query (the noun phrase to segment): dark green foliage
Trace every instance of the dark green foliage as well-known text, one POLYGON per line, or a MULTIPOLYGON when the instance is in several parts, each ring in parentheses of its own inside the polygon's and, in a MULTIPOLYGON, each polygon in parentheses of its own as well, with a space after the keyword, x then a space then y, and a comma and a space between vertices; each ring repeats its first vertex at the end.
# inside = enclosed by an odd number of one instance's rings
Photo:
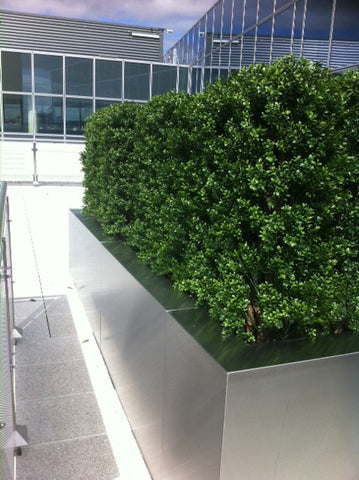
POLYGON ((88 122, 86 132, 87 145, 83 157, 87 211, 101 221, 108 232, 121 235, 156 272, 170 276, 176 287, 193 295, 223 326, 224 332, 237 334, 246 341, 263 341, 359 330, 359 194, 359 73, 354 71, 335 78, 328 70, 304 60, 297 61, 290 57, 279 60, 272 66, 256 65, 207 87, 201 94, 190 96, 172 93, 154 99, 144 106, 117 105, 96 113, 88 122))
POLYGON ((136 186, 133 182, 138 168, 131 161, 131 154, 134 148, 135 138, 134 129, 138 112, 141 107, 137 104, 133 104, 114 105, 100 110, 87 122, 85 135, 87 139, 86 148, 82 155, 83 170, 85 174, 84 183, 85 190, 84 203, 89 214, 101 220, 108 233, 118 233, 125 224, 133 218, 133 214, 136 186))

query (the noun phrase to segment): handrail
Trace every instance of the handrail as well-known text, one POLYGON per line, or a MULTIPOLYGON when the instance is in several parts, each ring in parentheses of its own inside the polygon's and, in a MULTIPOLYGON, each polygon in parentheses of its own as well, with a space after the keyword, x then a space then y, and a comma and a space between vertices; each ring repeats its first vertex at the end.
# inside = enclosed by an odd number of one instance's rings
POLYGON ((7 188, 7 182, 1 182, 1 239, 3 236, 5 226, 6 216, 6 208, 7 188))

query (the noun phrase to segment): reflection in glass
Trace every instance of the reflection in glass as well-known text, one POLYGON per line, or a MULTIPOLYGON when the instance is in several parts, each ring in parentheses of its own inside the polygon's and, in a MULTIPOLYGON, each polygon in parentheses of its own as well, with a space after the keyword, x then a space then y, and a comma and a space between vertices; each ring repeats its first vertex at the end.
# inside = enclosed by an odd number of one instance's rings
POLYGON ((84 131, 85 123, 87 117, 93 113, 92 100, 86 99, 70 98, 66 98, 66 134, 78 135, 82 135, 84 131))
POLYGON ((180 67, 179 70, 179 81, 178 90, 180 91, 187 92, 188 82, 188 71, 189 69, 185 67, 180 67))
POLYGON ((244 35, 242 40, 243 42, 242 53, 241 62, 241 66, 248 66, 252 64, 253 62, 254 57, 255 37, 253 34, 246 34, 248 35, 244 35))
POLYGON ((210 84, 210 79, 211 69, 209 68, 205 68, 204 73, 204 88, 209 82, 210 84))
POLYGON ((333 38, 343 40, 352 40, 359 41, 359 2, 356 0, 341 0, 336 2, 335 22, 334 25, 333 38))
POLYGON ((27 95, 22 95, 4 94, 3 99, 4 130, 4 132, 15 132, 32 133, 32 105, 31 96, 27 95))
POLYGON ((95 105, 96 105, 95 107, 96 111, 114 104, 118 104, 122 102, 121 101, 111 100, 96 100, 95 105))
POLYGON ((193 39, 193 46, 194 58, 193 62, 196 63, 198 62, 199 43, 199 26, 198 24, 194 27, 193 32, 194 30, 193 39))
POLYGON ((211 82, 215 82, 220 76, 220 73, 219 68, 212 68, 211 71, 211 82))
POLYGON ((183 59, 182 63, 184 64, 188 64, 188 36, 186 35, 183 39, 183 59))
POLYGON ((153 65, 152 76, 152 96, 165 94, 169 91, 176 89, 177 73, 177 67, 171 66, 153 65))
POLYGON ((236 0, 234 1, 233 14, 233 29, 232 34, 233 36, 241 33, 242 31, 243 19, 243 4, 244 0, 236 0))
POLYGON ((233 1, 235 0, 224 0, 223 17, 223 23, 222 34, 228 37, 231 33, 232 29, 232 17, 233 1))
POLYGON ((216 38, 220 38, 219 37, 221 33, 222 23, 222 6, 223 0, 221 0, 215 5, 213 10, 214 12, 214 33, 216 34, 216 38))
POLYGON ((39 93, 58 94, 63 94, 63 58, 59 56, 41 55, 35 54, 34 58, 35 92, 39 93))
POLYGON ((56 97, 42 97, 37 96, 35 99, 35 109, 37 117, 37 133, 44 134, 63 134, 63 105, 62 98, 56 97))
MULTIPOLYGON (((273 15, 274 2, 275 0, 260 0, 259 15, 259 19, 263 19, 269 15, 273 15)), ((276 10, 279 8, 279 0, 276 0, 276 10)), ((289 0, 285 0, 285 3, 288 3, 289 0)), ((248 2, 248 0, 247 0, 247 4, 248 2)))
POLYGON ((205 56, 206 54, 205 64, 207 65, 211 65, 211 54, 213 39, 213 9, 212 9, 208 12, 207 17, 207 26, 206 45, 206 49, 205 56))
POLYGON ((295 14, 294 28, 293 49, 293 54, 297 57, 301 56, 302 33, 303 27, 303 23, 305 19, 304 14, 304 1, 300 1, 294 5, 295 14))
POLYGON ((2 85, 3 91, 22 92, 31 92, 31 58, 30 54, 19 53, 15 52, 2 52, 2 85))
POLYGON ((199 44, 198 59, 201 60, 205 56, 206 42, 206 35, 207 37, 206 28, 206 20, 204 16, 200 21, 199 26, 199 44))
POLYGON ((227 68, 223 68, 221 69, 220 70, 220 78, 227 79, 228 77, 228 70, 227 68))
POLYGON ((201 81, 201 68, 192 68, 192 78, 191 93, 194 94, 199 92, 200 91, 201 81))
POLYGON ((303 56, 314 61, 321 61, 325 65, 327 65, 328 59, 329 37, 333 0, 307 0, 307 9, 305 31, 303 49, 303 56))
POLYGON ((122 84, 122 62, 115 61, 101 60, 96 60, 96 97, 121 98, 122 84))
POLYGON ((356 0, 341 0, 336 2, 336 9, 333 33, 332 52, 331 50, 330 65, 333 68, 338 68, 350 65, 359 64, 359 2, 356 0))
POLYGON ((274 30, 274 35, 272 49, 272 60, 291 54, 291 38, 292 30, 293 12, 293 8, 289 8, 280 14, 275 17, 274 30))
POLYGON ((66 95, 93 96, 93 60, 82 58, 68 57, 65 59, 66 69, 66 95))
POLYGON ((193 60, 193 28, 188 34, 187 39, 188 45, 187 43, 188 57, 188 64, 192 64, 193 60))
MULTIPOLYGON (((305 39, 329 39, 329 35, 331 19, 332 12, 333 0, 307 0, 306 26, 305 27, 305 39)), ((337 1, 338 5, 340 5, 340 1, 337 1)))
MULTIPOLYGON (((258 0, 247 0, 246 3, 245 17, 245 21, 244 30, 246 30, 249 28, 254 26, 256 22, 257 6, 258 0)), ((250 33, 254 34, 254 30, 250 33)))
POLYGON ((150 66, 147 64, 133 63, 125 62, 125 99, 144 100, 149 100, 149 88, 150 66))
POLYGON ((268 21, 258 27, 257 33, 256 50, 256 56, 255 58, 257 64, 262 62, 268 64, 270 60, 270 50, 271 44, 270 40, 272 25, 272 20, 268 20, 268 21))

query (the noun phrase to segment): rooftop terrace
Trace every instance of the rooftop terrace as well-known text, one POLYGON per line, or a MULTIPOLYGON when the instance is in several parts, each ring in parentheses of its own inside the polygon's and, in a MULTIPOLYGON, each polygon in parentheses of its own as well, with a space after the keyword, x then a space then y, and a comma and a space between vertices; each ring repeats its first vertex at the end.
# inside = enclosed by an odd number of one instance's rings
POLYGON ((81 207, 83 190, 80 186, 35 186, 14 184, 8 187, 10 209, 16 326, 22 327, 23 335, 16 344, 16 422, 27 426, 29 445, 22 447, 22 455, 16 457, 16 478, 30 480, 80 480, 151 479, 132 433, 100 354, 68 271, 68 209, 81 207))

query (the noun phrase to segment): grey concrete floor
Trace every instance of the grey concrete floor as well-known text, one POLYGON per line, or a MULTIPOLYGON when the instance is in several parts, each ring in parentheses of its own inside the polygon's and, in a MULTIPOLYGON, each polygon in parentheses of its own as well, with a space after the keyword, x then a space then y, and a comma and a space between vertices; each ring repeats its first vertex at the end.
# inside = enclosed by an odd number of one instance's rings
POLYGON ((17 480, 26 480, 150 480, 149 474, 107 372, 68 271, 68 209, 81 207, 83 191, 81 187, 71 186, 41 186, 9 185, 8 190, 10 207, 16 324, 23 329, 23 335, 16 346, 16 367, 15 371, 17 423, 27 425, 29 445, 22 448, 22 455, 16 458, 17 480))

